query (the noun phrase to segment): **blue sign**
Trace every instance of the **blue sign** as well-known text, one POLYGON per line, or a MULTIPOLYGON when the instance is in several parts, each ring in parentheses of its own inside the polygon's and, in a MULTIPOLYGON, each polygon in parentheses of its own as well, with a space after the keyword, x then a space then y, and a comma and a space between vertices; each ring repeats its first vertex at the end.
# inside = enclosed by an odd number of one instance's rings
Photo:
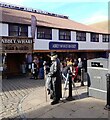
POLYGON ((49 49, 52 50, 78 50, 78 43, 73 43, 59 42, 49 42, 49 49))

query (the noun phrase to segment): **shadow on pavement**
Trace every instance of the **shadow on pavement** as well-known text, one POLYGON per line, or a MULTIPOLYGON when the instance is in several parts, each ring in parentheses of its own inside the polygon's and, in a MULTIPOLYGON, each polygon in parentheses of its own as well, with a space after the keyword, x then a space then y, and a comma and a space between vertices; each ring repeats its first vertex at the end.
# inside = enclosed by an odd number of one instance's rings
POLYGON ((106 112, 103 108, 102 110, 103 104, 97 101, 94 101, 94 99, 91 103, 91 98, 87 98, 87 102, 86 104, 86 99, 83 99, 83 97, 81 101, 81 99, 77 101, 78 100, 68 101, 65 103, 61 101, 60 103, 55 105, 51 106, 49 102, 43 105, 43 102, 41 106, 37 106, 33 109, 29 111, 24 111, 23 116, 24 114, 24 119, 27 119, 30 118, 28 119, 32 118, 30 119, 37 118, 83 118, 83 119, 87 117, 88 118, 106 118, 107 120, 108 116, 107 111, 106 112), (93 114, 90 113, 93 112, 93 114), (97 107, 98 106, 100 107, 97 107))
POLYGON ((16 77, 18 78, 4 79, 2 81, 2 91, 5 91, 3 92, 8 91, 19 90, 24 89, 35 88, 40 87, 45 85, 45 81, 43 79, 39 80, 31 79, 28 77, 16 77))

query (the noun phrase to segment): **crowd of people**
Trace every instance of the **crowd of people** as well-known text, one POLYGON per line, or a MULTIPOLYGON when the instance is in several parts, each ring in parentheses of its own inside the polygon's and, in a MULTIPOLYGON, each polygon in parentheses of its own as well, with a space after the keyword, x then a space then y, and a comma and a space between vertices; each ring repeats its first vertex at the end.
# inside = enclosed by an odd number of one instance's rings
POLYGON ((80 58, 76 59, 70 58, 72 57, 67 57, 64 59, 60 61, 56 52, 52 52, 50 56, 49 54, 48 56, 50 59, 50 61, 43 61, 45 60, 41 57, 43 56, 36 56, 36 55, 32 57, 31 53, 30 55, 29 53, 27 57, 26 55, 26 65, 24 62, 22 65, 23 72, 25 73, 27 71, 25 70, 26 68, 28 72, 31 73, 31 79, 45 79, 46 81, 46 86, 49 96, 50 94, 50 99, 54 99, 53 100, 51 103, 51 105, 57 104, 62 96, 61 87, 62 82, 62 78, 65 78, 66 81, 68 76, 68 72, 71 72, 72 74, 72 80, 74 80, 74 82, 81 82, 81 86, 85 85, 84 84, 81 80, 81 69, 84 68, 87 73, 87 62, 85 58, 83 60, 80 58))
MULTIPOLYGON (((83 81, 81 81, 81 69, 85 69, 86 73, 87 71, 87 62, 86 61, 82 61, 81 57, 80 59, 79 57, 77 61, 77 59, 67 58, 66 58, 62 65, 63 65, 62 70, 63 77, 67 77, 68 70, 70 69, 70 70, 72 74, 72 80, 74 80, 74 82, 81 82, 81 86, 85 86, 84 85, 83 81)), ((85 58, 84 60, 86 60, 85 58)))
MULTIPOLYGON (((36 79, 44 79, 44 62, 46 62, 46 64, 48 67, 49 69, 50 67, 52 62, 51 60, 51 56, 47 55, 48 56, 50 60, 48 61, 44 61, 46 60, 42 57, 44 56, 38 56, 36 55, 32 56, 32 54, 28 54, 27 56, 26 54, 26 60, 22 62, 21 66, 21 70, 23 74, 30 73, 31 73, 31 78, 36 79)), ((75 59, 77 58, 75 58, 67 57, 65 58, 64 59, 60 61, 61 71, 62 73, 63 71, 65 75, 66 73, 65 69, 66 70, 69 66, 71 68, 71 72, 73 72, 73 74, 77 75, 77 80, 81 81, 80 80, 81 72, 81 68, 84 68, 87 73, 87 61, 85 57, 83 60, 80 58, 75 59)))
MULTIPOLYGON (((46 69, 44 69, 46 77, 45 76, 46 82, 46 86, 48 93, 49 95, 50 93, 50 99, 54 99, 53 100, 51 103, 51 105, 56 104, 58 103, 62 95, 61 92, 61 84, 62 78, 65 78, 65 80, 68 80, 68 74, 69 76, 68 72, 71 72, 72 74, 72 80, 74 80, 74 82, 78 82, 81 81, 81 86, 84 86, 84 84, 81 80, 81 69, 87 67, 87 62, 85 61, 83 62, 81 58, 78 58, 78 60, 76 59, 73 60, 72 58, 67 58, 60 62, 60 61, 56 53, 52 53, 50 57, 52 62, 49 70, 49 66, 48 66, 45 61, 44 67, 45 66, 44 68, 46 69)), ((66 88, 66 83, 65 86, 64 88, 66 88)))
POLYGON ((26 60, 22 62, 24 63, 21 64, 21 70, 23 74, 31 74, 30 77, 32 79, 43 79, 44 77, 44 66, 43 65, 44 61, 42 57, 43 56, 39 56, 39 57, 35 55, 34 54, 33 58, 31 54, 27 54, 29 55, 26 55, 26 60))

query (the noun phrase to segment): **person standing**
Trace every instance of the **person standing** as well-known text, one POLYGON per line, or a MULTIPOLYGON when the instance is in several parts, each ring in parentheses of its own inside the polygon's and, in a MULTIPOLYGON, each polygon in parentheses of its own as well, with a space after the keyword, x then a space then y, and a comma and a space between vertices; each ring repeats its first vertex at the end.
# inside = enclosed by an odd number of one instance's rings
POLYGON ((81 78, 81 70, 83 67, 83 63, 81 58, 78 58, 78 72, 79 78, 81 81, 81 86, 84 86, 84 83, 82 79, 81 78))
POLYGON ((52 52, 50 58, 51 56, 52 65, 51 63, 50 70, 47 76, 50 77, 51 77, 51 82, 50 80, 51 85, 50 94, 50 99, 53 99, 53 102, 52 100, 51 105, 53 105, 59 103, 60 98, 62 97, 61 84, 61 75, 60 64, 60 60, 59 60, 57 55, 56 52, 52 52))
POLYGON ((81 69, 83 64, 81 58, 78 58, 78 75, 81 76, 81 69))
POLYGON ((27 54, 26 55, 27 68, 27 70, 30 74, 31 73, 31 69, 32 59, 32 55, 33 54, 29 53, 27 54))
POLYGON ((63 78, 65 83, 64 84, 64 88, 66 91, 67 87, 67 83, 69 80, 69 72, 68 71, 70 70, 70 66, 67 66, 66 62, 63 63, 62 76, 63 78))
POLYGON ((24 60, 21 65, 21 71, 23 75, 26 75, 26 62, 24 60))
POLYGON ((38 75, 39 67, 39 60, 37 56, 34 56, 34 57, 33 61, 31 65, 31 69, 32 77, 29 79, 38 79, 38 75))
POLYGON ((39 61, 39 79, 43 79, 44 77, 44 73, 43 62, 44 62, 42 56, 40 56, 39 61))

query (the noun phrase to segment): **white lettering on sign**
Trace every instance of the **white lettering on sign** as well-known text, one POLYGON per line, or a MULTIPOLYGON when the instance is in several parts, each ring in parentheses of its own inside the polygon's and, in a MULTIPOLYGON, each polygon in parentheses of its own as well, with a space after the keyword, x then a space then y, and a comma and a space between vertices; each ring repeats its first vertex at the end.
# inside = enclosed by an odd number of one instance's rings
POLYGON ((76 45, 72 45, 64 44, 59 45, 61 44, 53 44, 53 46, 51 47, 56 48, 60 48, 58 47, 63 48, 76 48, 76 45))
POLYGON ((25 39, 27 40, 21 39, 3 39, 2 38, 1 43, 8 44, 14 44, 18 43, 19 44, 32 44, 32 40, 30 39, 25 39))

